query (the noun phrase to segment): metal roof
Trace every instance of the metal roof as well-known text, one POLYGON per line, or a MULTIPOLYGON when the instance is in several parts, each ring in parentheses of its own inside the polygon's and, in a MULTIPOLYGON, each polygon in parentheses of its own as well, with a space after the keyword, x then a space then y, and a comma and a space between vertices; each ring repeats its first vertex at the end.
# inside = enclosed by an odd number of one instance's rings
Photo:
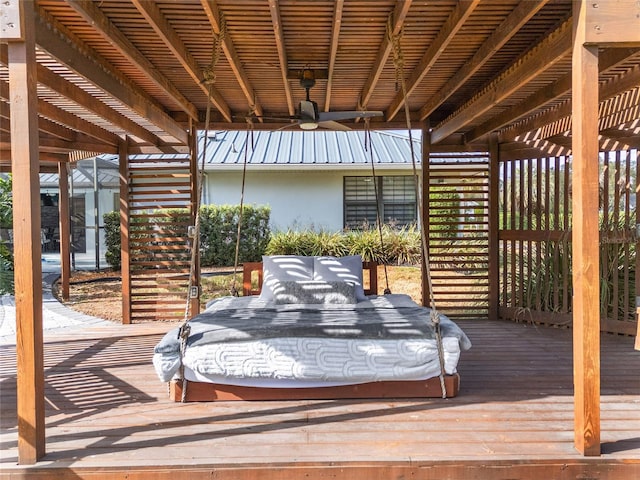
MULTIPOLYGON (((253 167, 260 166, 267 168, 342 168, 360 168, 370 165, 372 155, 376 166, 391 168, 405 168, 411 165, 411 150, 407 133, 370 132, 370 142, 365 131, 323 131, 319 132, 289 131, 218 131, 202 135, 199 140, 199 155, 205 154, 207 169, 229 169, 242 168, 246 156, 247 164, 253 167)), ((413 133, 415 161, 420 162, 421 149, 420 144, 420 134, 413 133)))
MULTIPOLYGON (((243 168, 246 153, 247 164, 254 170, 262 168, 271 170, 278 169, 365 169, 370 168, 372 156, 376 168, 385 169, 412 169, 409 135, 407 131, 371 131, 369 137, 366 131, 333 131, 329 130, 308 132, 297 130, 290 131, 234 130, 232 131, 218 131, 200 132, 198 142, 199 165, 205 155, 205 170, 238 170, 243 168)), ((180 153, 172 154, 134 154, 130 158, 139 159, 186 160, 189 155, 180 153)), ((417 165, 421 163, 421 131, 412 131, 413 151, 417 165)), ((436 155, 452 162, 462 157, 477 156, 477 153, 465 152, 452 154, 440 153, 436 155)), ((112 162, 117 165, 118 155, 101 155, 101 159, 112 162)))

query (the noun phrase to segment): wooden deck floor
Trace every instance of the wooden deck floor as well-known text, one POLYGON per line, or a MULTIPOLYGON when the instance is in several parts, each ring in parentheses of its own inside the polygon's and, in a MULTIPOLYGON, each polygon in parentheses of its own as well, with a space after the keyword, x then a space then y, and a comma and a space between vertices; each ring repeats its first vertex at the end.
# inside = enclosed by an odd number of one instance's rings
POLYGON ((462 377, 460 397, 448 400, 244 402, 177 404, 168 401, 166 387, 157 380, 150 362, 153 346, 170 325, 166 324, 96 327, 45 335, 46 381, 47 455, 35 466, 17 466, 17 439, 15 398, 15 346, 0 346, 1 430, 0 476, 4 478, 107 479, 293 479, 445 479, 449 478, 496 479, 536 478, 553 479, 640 479, 640 352, 633 350, 633 338, 607 335, 602 336, 602 457, 584 458, 573 448, 573 416, 571 331, 503 322, 459 321, 475 345, 463 355, 459 368, 462 377))

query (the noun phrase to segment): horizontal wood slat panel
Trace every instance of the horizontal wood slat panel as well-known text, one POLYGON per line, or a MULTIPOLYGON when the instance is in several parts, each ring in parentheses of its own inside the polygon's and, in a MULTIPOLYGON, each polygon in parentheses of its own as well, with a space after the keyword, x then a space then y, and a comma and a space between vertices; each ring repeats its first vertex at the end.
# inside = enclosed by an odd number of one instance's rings
POLYGON ((489 191, 488 174, 488 158, 482 157, 466 160, 458 160, 452 165, 450 159, 431 156, 428 173, 429 189, 428 217, 429 223, 429 257, 432 275, 433 291, 437 308, 452 318, 486 318, 488 314, 488 196, 489 191))
POLYGON ((189 211, 192 199, 192 188, 189 158, 165 160, 137 158, 129 163, 128 201, 131 221, 129 247, 131 320, 160 320, 179 317, 184 314, 188 288, 191 258, 190 240, 187 236, 187 227, 192 224, 189 211), (176 209, 186 213, 175 214, 176 209))

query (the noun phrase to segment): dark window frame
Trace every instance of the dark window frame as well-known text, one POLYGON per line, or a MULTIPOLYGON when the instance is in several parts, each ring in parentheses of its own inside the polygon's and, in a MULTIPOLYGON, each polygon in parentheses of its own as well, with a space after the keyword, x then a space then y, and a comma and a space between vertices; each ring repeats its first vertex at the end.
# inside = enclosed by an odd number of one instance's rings
POLYGON ((368 188, 364 182, 372 182, 375 177, 369 176, 343 176, 343 228, 359 228, 366 222, 370 225, 375 225, 377 217, 376 206, 376 200, 383 223, 399 227, 417 223, 418 217, 415 190, 415 181, 413 175, 390 175, 386 176, 376 176, 378 194, 376 198, 373 182, 368 188), (397 210, 405 210, 403 218, 392 218, 388 212, 397 210), (399 186, 399 179, 402 179, 402 186, 399 186), (353 211, 359 209, 360 213, 353 211))

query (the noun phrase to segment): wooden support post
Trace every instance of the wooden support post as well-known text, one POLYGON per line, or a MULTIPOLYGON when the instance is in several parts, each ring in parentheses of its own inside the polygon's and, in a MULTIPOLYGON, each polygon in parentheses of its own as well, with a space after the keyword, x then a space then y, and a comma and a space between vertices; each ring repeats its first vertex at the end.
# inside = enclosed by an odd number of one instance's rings
MULTIPOLYGON (((191 200, 190 204, 191 220, 191 224, 195 225, 197 211, 201 200, 198 196, 200 191, 199 186, 199 182, 200 178, 198 166, 197 135, 196 121, 191 120, 189 134, 190 166, 190 186, 191 200)), ((199 238, 194 238, 192 245, 196 249, 195 262, 192 271, 191 286, 197 288, 198 295, 194 298, 189 291, 190 299, 190 307, 191 317, 200 313, 200 267, 199 244, 199 238)))
POLYGON ((20 13, 23 34, 21 39, 9 43, 8 50, 9 83, 11 111, 11 151, 13 182, 13 212, 15 279, 17 380, 18 452, 19 464, 35 464, 45 453, 44 375, 43 346, 41 239, 38 142, 37 87, 35 46, 34 1, 23 1, 20 13))
POLYGON ((598 105, 598 46, 585 46, 585 14, 588 2, 574 2, 574 40, 572 70, 572 148, 573 152, 572 169, 573 194, 572 198, 573 290, 574 398, 574 445, 583 455, 594 456, 600 455, 600 315, 599 292, 599 220, 598 216, 599 182, 598 105))
POLYGON ((71 268, 70 261, 70 209, 69 186, 69 171, 67 162, 59 162, 58 166, 59 180, 59 245, 61 265, 61 295, 64 300, 68 300, 70 295, 69 289, 71 268))
MULTIPOLYGON (((635 342, 635 349, 640 351, 640 282, 638 282, 636 277, 635 287, 636 303, 636 314, 637 332, 635 342)), ((637 206, 640 199, 640 150, 636 150, 636 170, 635 201, 637 206)), ((636 218, 636 252, 640 251, 639 249, 640 245, 640 226, 640 218, 636 218)), ((636 254, 636 276, 640 269, 640 255, 636 254)))
POLYGON ((119 197, 120 207, 121 249, 121 267, 122 289, 122 324, 131 324, 131 282, 130 259, 129 236, 130 232, 129 191, 129 176, 128 153, 129 141, 128 139, 119 145, 119 161, 120 193, 119 197))
POLYGON ((497 320, 499 315, 500 270, 499 265, 500 260, 499 241, 499 178, 500 172, 499 149, 498 138, 496 134, 492 134, 490 138, 489 147, 489 205, 488 220, 489 224, 488 253, 488 279, 489 283, 488 314, 490 320, 497 320))
MULTIPOLYGON (((422 134, 421 170, 420 181, 421 179, 422 204, 422 218, 418 219, 422 222, 427 245, 428 247, 429 241, 428 234, 430 226, 430 222, 429 210, 430 206, 429 197, 430 191, 429 187, 430 177, 430 155, 431 145, 430 124, 428 119, 423 123, 422 134)), ((421 278, 422 306, 430 306, 430 296, 426 262, 429 260, 429 251, 423 251, 421 267, 422 274, 421 278)), ((418 197, 417 201, 421 201, 418 197)))

